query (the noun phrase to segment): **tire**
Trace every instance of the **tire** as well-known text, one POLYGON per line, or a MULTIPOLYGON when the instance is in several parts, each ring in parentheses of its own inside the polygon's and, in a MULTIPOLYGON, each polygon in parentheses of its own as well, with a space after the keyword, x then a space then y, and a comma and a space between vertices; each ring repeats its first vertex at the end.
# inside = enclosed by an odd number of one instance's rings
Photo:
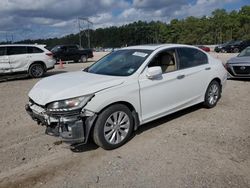
POLYGON ((87 56, 86 55, 82 55, 80 60, 82 60, 80 61, 84 63, 87 62, 87 56))
POLYGON ((96 144, 104 149, 109 150, 117 148, 121 146, 128 141, 133 129, 133 117, 131 112, 128 107, 122 104, 116 104, 109 107, 100 113, 95 124, 93 131, 93 139, 96 144))
POLYGON ((204 103, 205 107, 210 108, 211 108, 215 107, 221 96, 221 90, 222 92, 221 86, 218 81, 214 80, 209 84, 209 85, 206 91, 205 96, 204 103))
POLYGON ((45 72, 45 70, 42 64, 38 63, 35 63, 31 65, 28 72, 30 77, 35 78, 39 78, 43 76, 45 72))
POLYGON ((239 53, 239 49, 237 48, 236 48, 232 51, 235 53, 239 53))

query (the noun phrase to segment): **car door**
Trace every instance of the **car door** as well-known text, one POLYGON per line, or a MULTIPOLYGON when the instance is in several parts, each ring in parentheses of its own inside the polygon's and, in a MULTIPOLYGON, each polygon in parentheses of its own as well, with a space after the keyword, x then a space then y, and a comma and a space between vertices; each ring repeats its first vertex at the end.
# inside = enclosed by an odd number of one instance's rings
POLYGON ((36 61, 43 61, 43 52, 45 52, 41 49, 37 47, 33 46, 27 46, 27 58, 28 58, 27 62, 29 62, 29 64, 36 61))
POLYGON ((66 55, 67 55, 67 59, 70 60, 74 60, 75 61, 80 59, 78 52, 78 50, 77 46, 67 46, 66 55))
POLYGON ((179 71, 180 75, 184 75, 184 81, 186 86, 183 104, 192 105, 190 104, 201 102, 204 100, 204 96, 208 85, 212 78, 212 73, 211 75, 212 68, 209 64, 208 57, 204 52, 198 49, 194 48, 183 47, 181 48, 177 48, 179 63, 179 71))
POLYGON ((9 57, 6 53, 6 47, 0 47, 0 73, 7 73, 11 72, 10 62, 9 61, 9 57))
POLYGON ((7 53, 9 56, 10 66, 12 70, 12 72, 26 71, 28 69, 29 61, 29 55, 27 54, 27 50, 26 46, 11 46, 7 47, 7 53))
MULTIPOLYGON (((162 66, 163 73, 161 78, 153 79, 147 78, 146 73, 147 69, 140 75, 139 80, 140 89, 141 105, 142 117, 143 123, 171 113, 196 103, 201 102, 204 92, 203 81, 207 76, 205 68, 208 65, 203 65, 198 68, 196 66, 192 66, 192 62, 188 63, 189 67, 182 65, 187 63, 186 59, 181 57, 181 55, 186 55, 182 53, 181 49, 172 49, 168 50, 165 50, 157 54, 155 58, 165 52, 169 53, 173 55, 174 63, 175 67, 172 67, 170 70, 163 68, 167 65, 164 65, 164 60, 157 65, 157 62, 154 66, 162 66)), ((154 58, 148 65, 150 67, 152 62, 154 62, 154 58)), ((208 60, 206 59, 204 63, 207 63, 208 60)))

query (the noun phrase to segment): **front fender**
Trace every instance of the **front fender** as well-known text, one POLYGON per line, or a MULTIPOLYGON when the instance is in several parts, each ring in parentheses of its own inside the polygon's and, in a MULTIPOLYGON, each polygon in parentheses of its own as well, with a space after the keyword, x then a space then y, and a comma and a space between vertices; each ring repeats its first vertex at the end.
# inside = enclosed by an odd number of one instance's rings
POLYGON ((139 120, 141 120, 141 113, 140 102, 139 87, 138 82, 133 82, 135 83, 124 84, 114 87, 95 93, 95 95, 84 108, 93 112, 98 113, 104 109, 106 107, 114 103, 121 102, 126 102, 132 105, 139 116, 139 120))

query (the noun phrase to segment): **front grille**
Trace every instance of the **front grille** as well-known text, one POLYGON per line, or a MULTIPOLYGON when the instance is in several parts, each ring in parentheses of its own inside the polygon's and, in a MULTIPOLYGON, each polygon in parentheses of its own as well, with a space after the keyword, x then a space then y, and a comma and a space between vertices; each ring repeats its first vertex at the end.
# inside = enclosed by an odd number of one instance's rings
POLYGON ((234 69, 235 74, 242 75, 250 75, 250 66, 247 66, 243 65, 241 66, 233 66, 233 71, 234 69))

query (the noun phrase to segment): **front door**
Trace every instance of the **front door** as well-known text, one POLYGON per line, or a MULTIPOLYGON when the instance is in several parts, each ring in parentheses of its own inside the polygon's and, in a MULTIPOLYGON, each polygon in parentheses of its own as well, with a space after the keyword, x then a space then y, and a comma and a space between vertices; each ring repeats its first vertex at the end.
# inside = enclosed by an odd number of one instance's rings
POLYGON ((181 71, 178 71, 177 60, 177 54, 175 49, 166 50, 162 51, 155 56, 151 61, 145 71, 141 74, 139 80, 141 100, 141 104, 142 118, 143 122, 146 122, 164 115, 177 107, 184 99, 183 93, 186 89, 186 83, 181 71), (147 68, 154 66, 161 66, 163 74, 160 78, 151 79, 146 76, 147 68))

